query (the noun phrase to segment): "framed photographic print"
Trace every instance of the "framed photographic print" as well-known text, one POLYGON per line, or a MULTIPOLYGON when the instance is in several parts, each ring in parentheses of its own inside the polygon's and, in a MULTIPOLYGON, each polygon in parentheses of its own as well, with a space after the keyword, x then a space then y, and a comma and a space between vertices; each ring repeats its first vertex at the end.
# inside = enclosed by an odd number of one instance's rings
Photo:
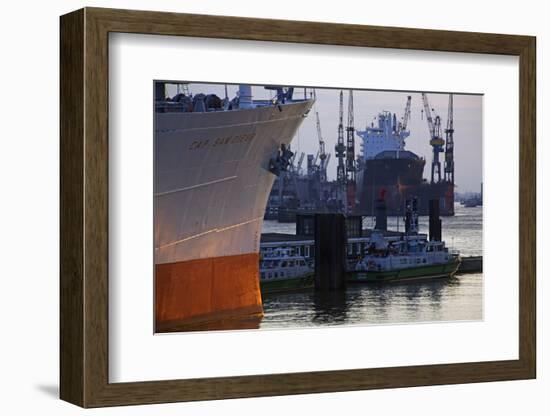
POLYGON ((401 387, 535 378, 536 371, 535 291, 535 41, 534 37, 89 8, 61 16, 61 399, 89 407, 401 387))

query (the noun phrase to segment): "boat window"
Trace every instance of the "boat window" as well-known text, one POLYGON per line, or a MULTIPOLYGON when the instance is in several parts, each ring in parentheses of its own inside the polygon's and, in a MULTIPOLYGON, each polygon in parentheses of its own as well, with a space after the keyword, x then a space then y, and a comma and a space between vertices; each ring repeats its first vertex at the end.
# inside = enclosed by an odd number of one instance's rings
POLYGON ((310 257, 310 248, 309 246, 305 246, 305 257, 310 257))
POLYGON ((294 267, 294 261, 288 261, 288 267, 294 267))
POLYGON ((281 267, 287 267, 287 261, 283 261, 281 265, 281 267))
POLYGON ((263 271, 261 274, 261 278, 264 279, 265 279, 265 274, 263 271))

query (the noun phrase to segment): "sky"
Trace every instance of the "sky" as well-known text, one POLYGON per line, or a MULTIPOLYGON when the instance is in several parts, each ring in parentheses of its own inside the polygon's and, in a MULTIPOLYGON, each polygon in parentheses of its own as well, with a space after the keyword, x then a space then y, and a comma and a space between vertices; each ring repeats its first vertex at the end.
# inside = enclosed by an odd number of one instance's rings
MULTIPOLYGON (((454 102, 455 183, 457 192, 479 192, 482 180, 482 95, 473 95, 455 94, 453 98, 454 102)), ((409 122, 410 135, 406 140, 405 148, 426 159, 423 178, 429 178, 432 156, 428 126, 425 115, 421 119, 422 99, 420 93, 387 91, 361 90, 354 90, 354 108, 355 130, 362 130, 382 111, 396 112, 398 120, 403 116, 408 94, 412 96, 411 109, 411 118, 409 122)), ((315 110, 319 113, 321 128, 326 150, 332 154, 327 171, 329 179, 335 179, 337 161, 333 154, 337 138, 339 97, 340 89, 315 88, 316 101, 313 110, 303 122, 291 144, 291 149, 296 152, 302 152, 316 154, 319 146, 316 125, 315 110)), ((428 93, 429 104, 442 119, 442 129, 446 128, 449 95, 445 93, 428 93)), ((190 83, 188 88, 192 94, 213 93, 223 98, 225 96, 223 84, 190 83)), ((252 86, 253 99, 268 99, 275 95, 274 91, 266 90, 261 86, 252 86)), ((347 122, 348 90, 344 90, 344 128, 347 122)), ((232 99, 236 94, 239 85, 227 85, 228 95, 232 99)), ((296 98, 303 98, 303 89, 296 88, 294 94, 296 98)), ((359 154, 361 139, 356 134, 356 154, 359 154)), ((176 92, 174 86, 168 86, 168 94, 172 95, 176 92)), ((443 172, 444 154, 439 154, 443 172)))

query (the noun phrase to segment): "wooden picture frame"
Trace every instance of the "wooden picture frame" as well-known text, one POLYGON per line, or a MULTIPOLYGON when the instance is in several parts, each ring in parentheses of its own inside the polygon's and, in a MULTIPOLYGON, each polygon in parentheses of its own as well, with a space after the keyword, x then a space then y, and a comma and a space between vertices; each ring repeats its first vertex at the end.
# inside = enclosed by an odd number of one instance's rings
POLYGON ((60 22, 61 179, 60 314, 60 395, 62 399, 83 407, 93 407, 342 391, 536 378, 536 167, 535 130, 536 126, 535 65, 536 42, 535 37, 306 22, 92 8, 86 8, 62 16, 60 22), (489 54, 513 55, 519 57, 520 182, 519 233, 519 359, 515 360, 281 374, 123 383, 109 383, 108 372, 108 57, 108 36, 110 32, 305 43, 489 54))

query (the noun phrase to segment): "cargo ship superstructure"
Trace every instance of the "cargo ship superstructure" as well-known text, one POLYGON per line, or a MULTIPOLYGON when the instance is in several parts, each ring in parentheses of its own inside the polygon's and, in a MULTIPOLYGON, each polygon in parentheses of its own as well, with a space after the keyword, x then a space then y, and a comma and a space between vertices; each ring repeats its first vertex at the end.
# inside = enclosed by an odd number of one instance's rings
POLYGON ((232 316, 262 314, 262 304, 259 283, 259 248, 262 223, 268 196, 277 175, 287 167, 291 156, 288 146, 313 104, 313 99, 294 99, 292 88, 270 87, 278 93, 272 100, 253 100, 251 86, 241 84, 237 97, 231 100, 213 95, 181 93, 171 98, 165 97, 165 84, 158 81, 155 85, 155 134, 154 143, 155 161, 154 230, 155 252, 155 312, 156 330, 161 331, 181 325, 227 319, 232 316))
POLYGON ((405 148, 405 140, 411 135, 407 125, 410 117, 411 96, 408 96, 404 114, 399 122, 396 114, 385 111, 378 114, 377 119, 363 130, 357 131, 358 136, 362 139, 361 149, 362 153, 358 160, 358 195, 360 211, 367 215, 374 215, 376 201, 381 192, 385 193, 388 215, 403 215, 405 201, 414 197, 419 198, 419 215, 427 215, 429 201, 437 198, 440 202, 441 215, 454 215, 454 182, 445 179, 434 180, 433 173, 431 183, 422 178, 426 160, 405 148))

